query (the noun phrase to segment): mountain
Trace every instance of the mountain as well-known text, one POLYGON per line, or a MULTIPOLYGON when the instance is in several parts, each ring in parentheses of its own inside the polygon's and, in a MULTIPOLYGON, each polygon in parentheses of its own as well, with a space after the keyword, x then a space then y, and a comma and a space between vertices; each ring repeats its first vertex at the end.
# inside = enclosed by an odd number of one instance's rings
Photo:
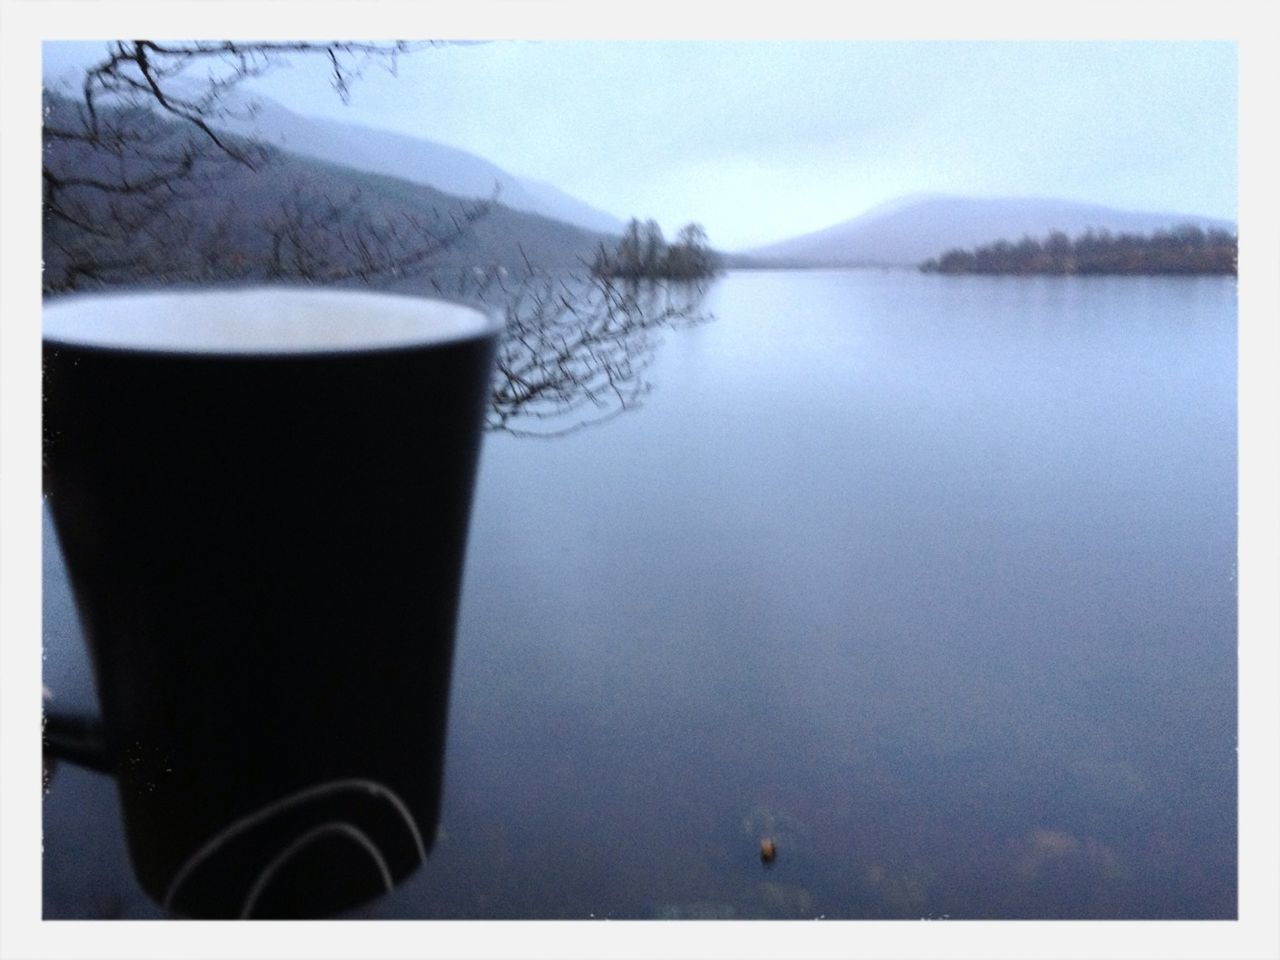
POLYGON ((740 253, 736 259, 744 263, 797 266, 914 265, 956 247, 966 248, 1001 240, 1017 241, 1025 235, 1040 238, 1057 229, 1073 237, 1089 229, 1144 233, 1183 224, 1234 231, 1235 223, 1196 215, 1119 210, 1103 206, 1048 198, 983 198, 928 194, 899 198, 872 209, 855 218, 822 230, 740 253))
POLYGON ((346 122, 300 115, 273 101, 254 96, 254 114, 248 119, 221 118, 218 125, 237 135, 254 137, 288 151, 368 172, 387 175, 425 185, 458 197, 489 198, 498 187, 498 199, 510 209, 532 213, 602 233, 622 233, 624 222, 542 181, 518 177, 472 153, 430 140, 346 122))
MULTIPOLYGON (((74 181, 145 182, 151 173, 143 160, 134 159, 125 170, 107 150, 94 150, 71 139, 52 137, 45 142, 45 173, 67 183, 57 195, 73 217, 46 219, 44 235, 45 289, 59 290, 86 284, 124 285, 234 276, 249 280, 263 277, 274 246, 282 242, 287 258, 298 248, 323 257, 345 258, 341 236, 352 237, 355 222, 396 224, 406 245, 429 246, 432 237, 452 236, 474 201, 400 178, 363 171, 276 149, 270 161, 254 171, 216 156, 188 178, 175 180, 175 190, 163 193, 162 216, 146 216, 146 205, 157 198, 146 193, 105 192, 74 186, 74 181), (301 247, 288 240, 294 230, 301 232, 301 247)), ((527 261, 542 269, 582 268, 602 241, 612 244, 615 238, 556 220, 511 208, 501 201, 461 231, 454 243, 432 253, 426 267, 435 275, 497 265, 521 274, 527 261)), ((186 127, 143 110, 129 115, 103 114, 106 127, 124 126, 147 139, 157 153, 179 154, 191 131, 186 127)), ((76 102, 45 92, 45 129, 75 129, 80 117, 76 102)), ((419 271, 402 283, 427 282, 419 271)))

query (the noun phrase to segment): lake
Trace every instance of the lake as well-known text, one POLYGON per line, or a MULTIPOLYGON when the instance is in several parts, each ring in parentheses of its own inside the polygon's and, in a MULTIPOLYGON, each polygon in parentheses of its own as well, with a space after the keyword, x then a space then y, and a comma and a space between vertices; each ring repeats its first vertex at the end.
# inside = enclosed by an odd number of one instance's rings
MULTIPOLYGON (((1231 918, 1236 916, 1236 288, 1232 278, 945 277, 898 270, 728 273, 706 296, 715 321, 664 334, 642 409, 556 440, 487 436, 476 497, 455 668, 441 830, 429 862, 402 888, 350 916, 421 918, 1231 918), (761 862, 762 838, 776 840, 776 860, 761 862)), ((111 780, 64 767, 45 801, 45 917, 158 916, 129 873, 111 780)), ((92 691, 61 563, 46 519, 45 589, 46 681, 64 704, 91 704, 92 691)))

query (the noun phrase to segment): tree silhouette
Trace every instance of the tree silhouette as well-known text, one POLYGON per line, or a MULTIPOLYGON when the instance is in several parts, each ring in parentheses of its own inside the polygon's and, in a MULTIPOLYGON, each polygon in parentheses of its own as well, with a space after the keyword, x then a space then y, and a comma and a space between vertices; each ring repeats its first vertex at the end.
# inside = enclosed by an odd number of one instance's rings
POLYGON ((690 280, 704 279, 713 276, 718 268, 716 257, 709 246, 706 231, 700 224, 692 223, 680 228, 675 244, 668 246, 663 239, 661 228, 651 219, 643 226, 633 217, 613 253, 600 245, 591 265, 593 276, 604 278, 690 280))
MULTIPOLYGON (((527 255, 518 277, 483 263, 448 275, 436 267, 439 255, 462 241, 494 207, 496 196, 461 203, 447 211, 375 205, 357 189, 340 192, 306 178, 270 185, 269 200, 212 210, 209 198, 224 192, 229 180, 251 192, 278 174, 279 151, 251 138, 226 135, 218 122, 254 111, 252 100, 235 94, 243 83, 300 56, 320 57, 329 64, 330 84, 345 100, 355 79, 372 66, 395 71, 398 59, 428 44, 323 42, 133 41, 112 41, 76 91, 48 91, 45 100, 43 187, 44 288, 46 296, 135 285, 256 282, 391 286, 434 292, 484 305, 505 315, 507 331, 491 399, 490 428, 523 435, 576 429, 633 407, 648 388, 642 376, 663 329, 704 319, 695 296, 666 297, 618 287, 598 276, 552 276, 527 255)), ((622 239, 639 261, 662 250, 661 231, 647 231, 634 219, 622 239)))
POLYGON ((970 250, 954 249, 919 265, 922 271, 950 274, 970 273, 993 274, 1204 274, 1235 275, 1237 267, 1237 239, 1232 233, 1218 229, 1204 230, 1193 224, 1183 224, 1147 235, 1089 229, 1072 241, 1062 231, 1054 231, 1042 242, 1026 236, 1016 244, 1000 241, 970 250))

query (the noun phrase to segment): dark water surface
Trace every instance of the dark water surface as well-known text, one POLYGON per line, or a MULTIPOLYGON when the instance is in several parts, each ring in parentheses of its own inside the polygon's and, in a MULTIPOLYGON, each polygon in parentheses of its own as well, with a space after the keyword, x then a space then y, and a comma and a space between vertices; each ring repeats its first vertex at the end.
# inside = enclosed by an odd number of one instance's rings
MULTIPOLYGON (((410 882, 355 917, 902 918, 1235 917, 1236 903, 1235 281, 1173 278, 952 278, 897 271, 730 273, 708 295, 716 322, 666 335, 645 408, 597 428, 552 441, 487 437, 478 489, 455 671, 442 827, 431 859, 410 882), (762 836, 777 840, 777 860, 766 868, 758 855, 762 836)), ((111 781, 63 769, 45 803, 45 916, 157 916, 128 870, 111 781)), ((46 681, 66 704, 93 697, 60 559, 46 525, 46 681)))

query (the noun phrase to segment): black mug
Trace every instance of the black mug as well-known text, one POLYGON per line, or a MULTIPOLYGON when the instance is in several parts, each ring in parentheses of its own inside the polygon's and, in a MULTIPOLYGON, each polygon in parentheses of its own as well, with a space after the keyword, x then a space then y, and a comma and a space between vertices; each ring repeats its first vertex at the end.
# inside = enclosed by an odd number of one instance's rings
POLYGON ((264 288, 71 297, 45 305, 44 318, 44 487, 88 643, 102 711, 101 720, 47 716, 46 751, 111 772, 118 780, 130 857, 141 886, 172 914, 206 918, 324 916, 368 901, 407 877, 428 856, 438 821, 449 685, 466 536, 498 327, 491 317, 462 305, 386 294, 264 288))

